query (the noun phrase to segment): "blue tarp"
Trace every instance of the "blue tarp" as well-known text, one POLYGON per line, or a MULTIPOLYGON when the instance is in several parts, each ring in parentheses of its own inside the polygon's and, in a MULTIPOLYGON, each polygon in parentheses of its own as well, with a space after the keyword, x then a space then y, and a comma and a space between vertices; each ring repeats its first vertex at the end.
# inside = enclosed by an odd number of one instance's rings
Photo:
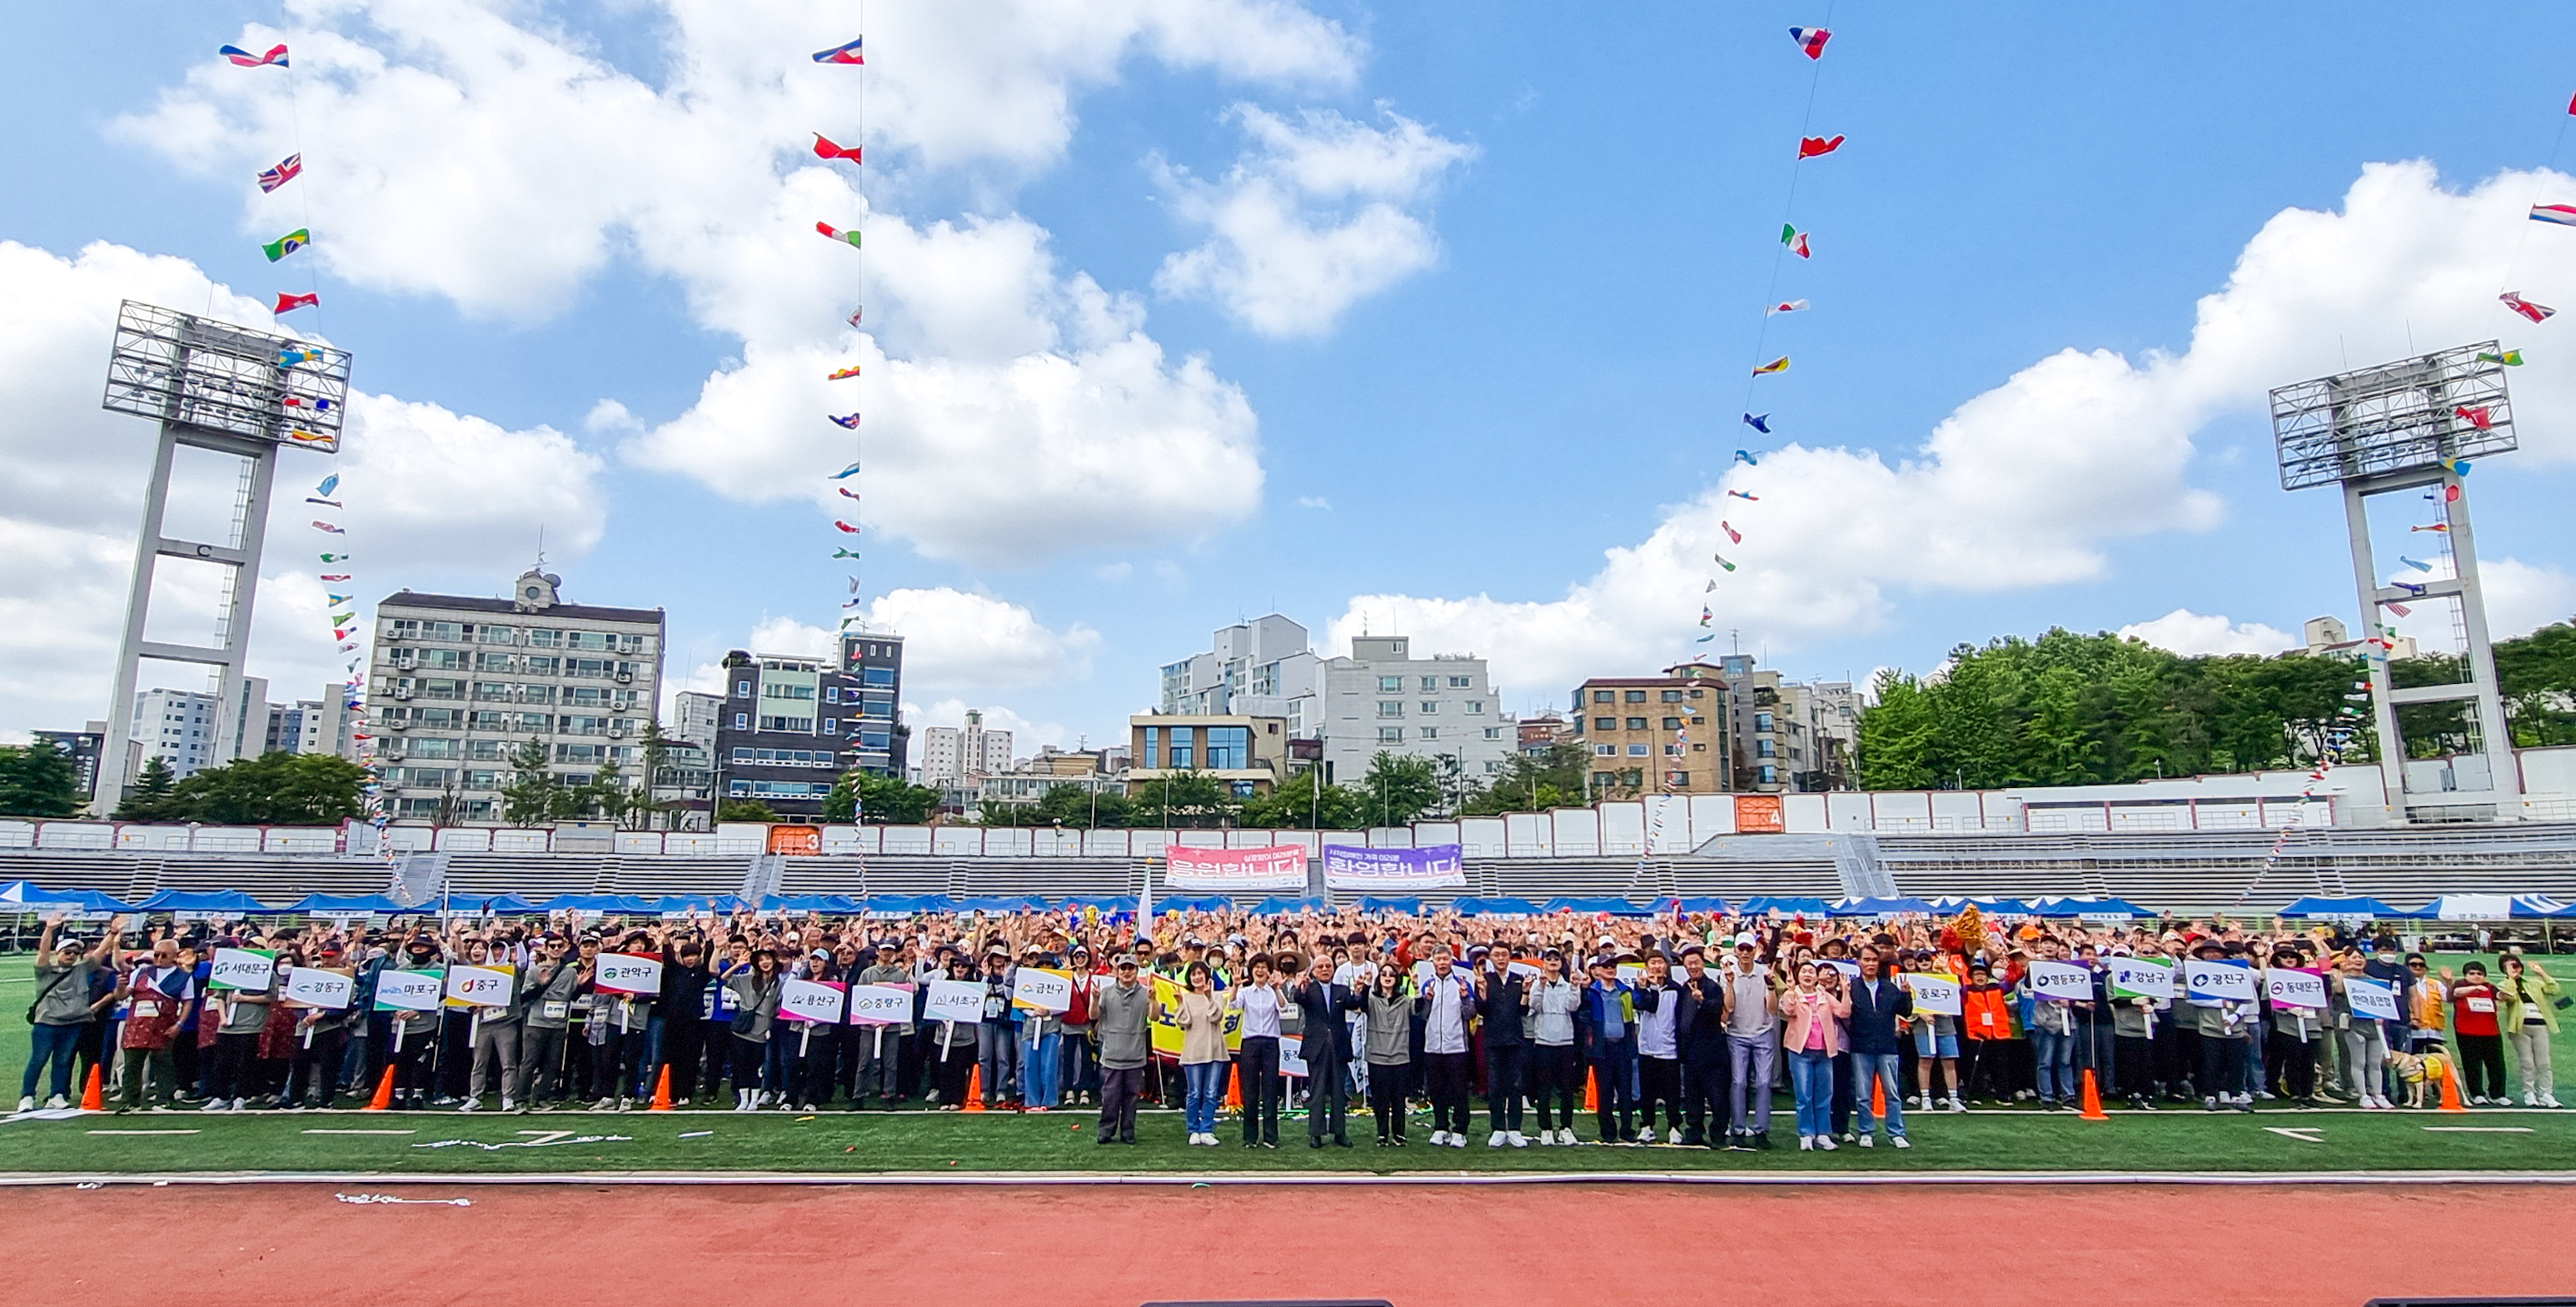
POLYGON ((1606 913, 1615 916, 1651 916, 1651 911, 1622 898, 1560 896, 1549 900, 1540 909, 1546 913, 1569 911, 1582 914, 1606 913))
POLYGON ((1280 915, 1300 913, 1321 913, 1330 911, 1329 900, 1322 896, 1300 897, 1274 896, 1264 900, 1250 911, 1256 915, 1280 915))
POLYGON ((1677 911, 1688 914, 1699 913, 1724 915, 1732 910, 1722 897, 1712 896, 1665 896, 1654 903, 1653 910, 1658 916, 1677 911))
POLYGON ((514 893, 505 893, 482 900, 482 910, 491 915, 535 915, 538 910, 535 903, 514 893))
POLYGON ((1011 896, 971 896, 958 900, 959 909, 965 911, 982 911, 988 913, 1016 913, 1024 910, 1045 911, 1049 904, 1043 897, 1032 895, 1011 896))
POLYGON ((782 911, 798 913, 818 913, 834 915, 850 915, 860 911, 860 904, 849 896, 814 894, 786 896, 764 896, 761 902, 763 911, 782 911))
POLYGON ((1841 899, 1828 907, 1828 915, 1839 917, 1868 917, 1902 913, 1931 913, 1932 907, 1926 900, 1910 896, 1874 897, 1841 899))
POLYGON ((1071 896, 1063 901, 1063 906, 1070 909, 1094 908, 1105 914, 1133 914, 1137 907, 1137 898, 1132 895, 1093 895, 1089 896, 1071 896))
POLYGON ((316 915, 391 914, 407 910, 384 895, 335 895, 311 894, 302 900, 285 908, 283 912, 316 915))
POLYGON ((1423 901, 1419 896, 1395 897, 1362 896, 1358 902, 1359 910, 1366 912, 1386 911, 1417 915, 1421 912, 1423 901))
POLYGON ((1985 896, 1944 896, 1930 899, 1932 911, 1942 915, 1954 915, 1969 906, 1975 906, 1982 915, 2020 916, 2032 914, 2033 909, 2020 899, 1985 896))
POLYGON ((1452 908, 1464 916, 1533 916, 1541 913, 1538 905, 1524 898, 1510 897, 1463 897, 1453 901, 1452 908))
POLYGON ((2050 918, 2140 918, 2156 915, 2121 898, 2063 897, 2045 897, 2024 905, 2028 915, 2050 918))
POLYGON ((2309 896, 2296 901, 2281 909, 2277 915, 2285 917, 2315 918, 2324 917, 2365 917, 2375 919, 2407 919, 2414 915, 2369 896, 2341 897, 2309 896))
POLYGON ((1775 911, 1787 915, 1825 916, 1830 907, 1822 898, 1787 896, 1766 896, 1749 899, 1740 909, 1744 915, 1751 916, 1775 911))
POLYGON ((139 910, 147 912, 210 912, 244 914, 266 914, 278 911, 239 891, 194 892, 173 890, 164 890, 156 893, 139 906, 139 910))
POLYGON ((81 912, 123 912, 136 910, 136 906, 92 890, 47 890, 22 879, 0 887, 0 911, 14 909, 20 912, 76 911, 81 912))
MULTIPOLYGON (((548 913, 578 911, 594 915, 610 914, 627 915, 659 915, 651 901, 633 895, 577 895, 567 894, 558 896, 534 907, 534 911, 548 913)), ((434 910, 435 903, 427 903, 418 910, 434 910)))
POLYGON ((2567 904, 2548 896, 2532 894, 2513 895, 2467 894, 2441 896, 2414 913, 2401 915, 2424 920, 2457 920, 2539 919, 2575 915, 2567 904), (2501 904, 2493 902, 2500 899, 2507 901, 2501 904))
POLYGON ((1218 912, 1232 910, 1231 897, 1221 894, 1192 897, 1182 896, 1156 898, 1154 908, 1157 913, 1179 911, 1218 912))

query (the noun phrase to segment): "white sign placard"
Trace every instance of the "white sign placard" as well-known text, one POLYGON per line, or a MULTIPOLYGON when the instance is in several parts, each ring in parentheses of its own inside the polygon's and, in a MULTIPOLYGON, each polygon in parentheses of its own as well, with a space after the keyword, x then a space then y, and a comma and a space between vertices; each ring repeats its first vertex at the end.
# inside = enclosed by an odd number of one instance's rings
POLYGON ((2191 960, 2184 964, 2185 982, 2189 998, 2205 1001, 2252 1001, 2256 992, 2256 975, 2251 967, 2240 964, 2191 960))
POLYGON ((976 1024, 981 1021, 987 989, 983 981, 931 980, 924 1015, 926 1020, 976 1024))
POLYGON ((2169 1000, 2174 997, 2176 970, 2172 965, 2145 958, 2114 957, 2107 960, 2112 995, 2116 998, 2144 997, 2169 1000))
POLYGON ((1054 1013, 1064 1012, 1071 1007, 1075 981, 1069 972, 1026 966, 1021 966, 1014 973, 1011 996, 1015 1006, 1054 1013))
POLYGON ((2089 968, 2077 964, 2049 961, 2035 961, 2029 964, 2029 976, 2033 992, 2043 998, 2078 1001, 2090 1000, 2094 997, 2093 974, 2089 968))
POLYGON ((600 990, 629 995, 657 995, 660 988, 662 963, 658 957, 602 952, 596 959, 594 978, 595 987, 600 990))
POLYGON ((349 1007, 354 993, 354 977, 348 973, 315 967, 295 967, 287 971, 281 998, 289 1005, 306 1008, 337 1010, 349 1007))
POLYGON ((2385 1020, 2398 1020, 2398 993, 2396 984, 2363 978, 2347 976, 2342 980, 2351 1010, 2356 1017, 2385 1020))
POLYGON ((444 996, 454 1005, 470 1007, 497 1007, 507 1005, 514 998, 515 978, 510 970, 467 965, 456 965, 448 968, 444 996))
POLYGON ((215 950, 209 980, 210 989, 222 990, 266 991, 270 986, 275 975, 275 960, 273 952, 220 947, 215 950))
POLYGON ((1509 971, 1527 981, 1539 980, 1543 975, 1543 970, 1538 964, 1516 960, 1509 964, 1509 971))
POLYGON ((435 1011, 439 1005, 444 990, 443 969, 404 971, 390 969, 379 973, 376 983, 375 1009, 382 1011, 435 1011))
POLYGON ((915 989, 912 984, 857 984, 850 989, 848 1019, 851 1024, 874 1025, 902 1024, 911 1020, 915 989))
POLYGON ((831 1024, 841 1023, 845 1001, 845 991, 839 984, 787 977, 782 982, 777 1015, 782 1019, 831 1024))
POLYGON ((1831 967, 1840 972, 1847 982, 1859 980, 1860 970, 1858 962, 1839 959, 1818 959, 1823 964, 1831 967))
POLYGON ((2299 969, 2270 968, 2262 972, 2266 995, 2276 1005, 2322 1010, 2328 1006, 2326 983, 2323 974, 2299 969))
POLYGON ((1913 997, 1914 1008, 1919 1012, 1956 1017, 1963 1015, 1963 1002, 1960 984, 1950 976, 1919 973, 1906 973, 1903 978, 1913 997))

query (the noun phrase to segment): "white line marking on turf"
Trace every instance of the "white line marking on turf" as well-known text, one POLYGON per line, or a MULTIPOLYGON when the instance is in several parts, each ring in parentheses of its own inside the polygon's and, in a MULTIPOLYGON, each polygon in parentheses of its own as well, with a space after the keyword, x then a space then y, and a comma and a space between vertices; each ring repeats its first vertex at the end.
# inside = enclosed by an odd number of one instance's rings
POLYGON ((2455 1126, 2426 1126, 2421 1128, 2427 1132, 2448 1133, 2533 1133, 2533 1127, 2477 1127, 2455 1126))
POLYGON ((2312 1127, 2303 1128, 2263 1127, 2268 1132, 2303 1142, 2322 1144, 2320 1128, 2312 1127))
POLYGON ((313 1128, 300 1131, 306 1135, 360 1136, 404 1136, 417 1133, 417 1129, 343 1129, 313 1128))
POLYGON ((192 1129, 93 1129, 85 1132, 94 1136, 165 1136, 198 1134, 200 1130, 192 1129))

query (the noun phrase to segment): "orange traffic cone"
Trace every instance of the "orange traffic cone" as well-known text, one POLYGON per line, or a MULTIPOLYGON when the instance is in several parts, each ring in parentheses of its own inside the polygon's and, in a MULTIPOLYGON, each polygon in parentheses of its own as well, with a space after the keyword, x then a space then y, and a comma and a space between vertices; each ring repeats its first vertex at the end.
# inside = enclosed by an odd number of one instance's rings
POLYGON ((2467 1109, 2464 1104, 2458 1086, 2456 1068, 2447 1064, 2447 1059, 2440 1085, 2439 1111, 2449 1113, 2465 1113, 2467 1109))
POLYGON ((673 1111, 673 1101, 671 1096, 670 1069, 666 1063, 661 1069, 656 1088, 648 1110, 653 1111, 673 1111))
POLYGON ((1873 1075, 1872 1088, 1872 1111, 1874 1119, 1884 1120, 1887 1115, 1887 1102, 1885 1092, 1884 1081, 1873 1075))
POLYGON ((380 1082, 365 1111, 385 1111, 390 1109, 395 1088, 396 1068, 389 1064, 384 1069, 380 1082))
POLYGON ((94 1112, 104 1111, 103 1073, 100 1064, 92 1062, 80 1106, 82 1110, 94 1112))
POLYGON ((1243 1105, 1241 1094, 1241 1074, 1229 1074, 1227 1092, 1223 1107, 1232 1110, 1240 1110, 1243 1105))
POLYGON ((986 1111, 980 1084, 980 1065, 970 1069, 970 1079, 961 1110, 967 1113, 981 1113, 986 1111))
POLYGON ((1585 1089, 1582 1110, 1588 1113, 1598 1113, 1599 1109, 1597 1084, 1598 1074, 1585 1076, 1585 1089))
POLYGON ((2091 1121, 2106 1121, 2110 1119, 2101 1105, 2095 1071, 2088 1067, 2083 1073, 2081 1105, 2081 1119, 2091 1121))

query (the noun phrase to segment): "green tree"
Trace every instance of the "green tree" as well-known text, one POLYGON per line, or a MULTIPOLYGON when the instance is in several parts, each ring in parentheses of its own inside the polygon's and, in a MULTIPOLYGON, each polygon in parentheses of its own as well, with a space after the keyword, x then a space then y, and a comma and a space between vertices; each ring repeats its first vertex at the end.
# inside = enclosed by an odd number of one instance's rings
POLYGON ((654 797, 654 788, 671 783, 669 759, 670 753, 669 740, 655 719, 647 721, 640 739, 641 783, 627 807, 630 824, 637 828, 651 827, 655 814, 666 810, 654 797))
POLYGON ((1373 756, 1369 770, 1359 787, 1364 813, 1370 824, 1390 826, 1410 823, 1438 806, 1441 799, 1439 771, 1429 759, 1399 755, 1381 750, 1373 756))
POLYGON ((141 822, 171 822, 185 819, 173 800, 176 781, 165 760, 156 754, 145 761, 134 784, 112 814, 114 820, 141 822))
POLYGON ((502 791, 503 817, 510 825, 531 827, 556 818, 563 801, 563 786, 549 769, 549 753, 542 739, 532 736, 512 757, 512 776, 502 791))
POLYGON ((641 796, 626 786, 622 768, 613 759, 606 761, 588 784, 576 790, 584 816, 594 815, 600 819, 624 825, 631 806, 635 805, 641 796))
POLYGON ((2525 747, 2576 744, 2576 625, 2562 622, 2543 627, 2525 636, 2496 642, 2493 648, 2499 683, 2515 745, 2525 747))
POLYGON ((913 785, 897 777, 855 770, 842 774, 822 804, 822 817, 825 822, 908 825, 925 824, 938 809, 941 793, 937 788, 913 785))
POLYGON ((1211 828, 1233 824, 1243 805, 1226 783, 1196 770, 1186 770, 1144 784, 1132 798, 1135 824, 1146 829, 1211 828))
POLYGON ((1352 787, 1326 784, 1320 764, 1293 775, 1270 793, 1245 800, 1237 818, 1242 825, 1253 828, 1347 830, 1362 824, 1363 795, 1352 787))
POLYGON ((1460 811, 1470 815, 1495 815, 1512 812, 1538 812, 1566 806, 1581 806, 1585 792, 1585 774, 1591 759, 1581 745, 1556 744, 1541 759, 1518 754, 1510 760, 1506 773, 1486 790, 1467 799, 1460 811))
POLYGON ((40 817, 68 817, 80 807, 77 772, 70 758, 50 740, 40 739, 25 747, 0 747, 0 814, 40 817))
POLYGON ((1124 792, 1113 788, 1092 789, 1086 784, 1070 784, 1053 787, 1034 805, 1032 825, 1060 825, 1069 829, 1118 829, 1130 824, 1132 805, 1124 792))
POLYGON ((780 820, 775 811, 765 802, 754 799, 726 799, 719 802, 715 817, 718 822, 744 822, 773 823, 780 820))
POLYGON ((364 815, 362 788, 367 778, 362 767, 334 755, 274 753, 203 769, 176 783, 169 801, 187 820, 217 825, 331 825, 364 815))

